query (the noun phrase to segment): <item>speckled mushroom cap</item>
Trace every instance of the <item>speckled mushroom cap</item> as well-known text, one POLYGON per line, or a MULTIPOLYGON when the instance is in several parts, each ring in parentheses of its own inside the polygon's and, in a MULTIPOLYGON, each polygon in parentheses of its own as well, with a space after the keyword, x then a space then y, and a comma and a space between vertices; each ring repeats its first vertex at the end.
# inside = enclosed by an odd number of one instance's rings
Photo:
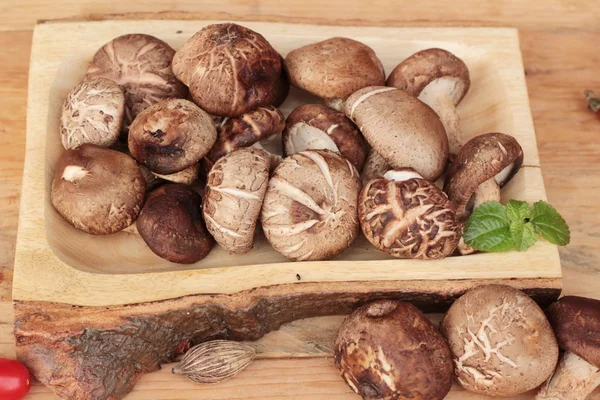
POLYGON ((398 258, 439 259, 451 255, 456 248, 462 233, 461 225, 447 196, 434 184, 422 178, 410 169, 402 171, 396 171, 392 174, 388 173, 382 178, 375 178, 366 183, 360 194, 358 214, 362 230, 366 238, 378 249, 398 258), (394 174, 403 175, 396 178, 402 180, 390 180, 394 174))
POLYGON ((171 64, 175 51, 165 42, 155 37, 144 34, 127 34, 118 37, 109 42, 96 52, 87 70, 86 77, 104 77, 112 80, 124 88, 126 100, 125 123, 127 127, 139 113, 147 107, 160 101, 171 98, 185 98, 188 92, 186 86, 176 78, 171 68, 171 64))
POLYGON ((565 296, 560 299, 549 307, 547 311, 547 315, 556 335, 560 347, 575 354, 579 357, 598 368, 600 368, 600 300, 593 299, 575 296, 565 296))
POLYGON ((216 141, 217 134, 211 116, 190 101, 182 99, 171 99, 152 105, 138 115, 130 127, 128 141, 129 150, 134 158, 139 162, 147 166, 151 171, 161 174, 173 174, 193 165, 206 155, 216 141))
POLYGON ((284 65, 288 73, 291 84, 325 99, 345 99, 359 89, 369 86, 384 85, 385 81, 385 72, 381 62, 370 47, 360 42, 347 38, 335 37, 320 42, 311 44, 291 51, 285 58, 284 65))
POLYGON ((60 215, 77 228, 91 234, 103 235, 117 232, 129 226, 135 221, 144 200, 145 181, 136 162, 130 157, 120 152, 90 144, 84 144, 79 147, 67 150, 60 157, 55 168, 51 191, 51 202, 60 215))
POLYGON ((471 290, 458 299, 450 308, 441 323, 441 332, 447 340, 453 355, 456 375, 460 384, 466 389, 473 392, 498 397, 512 397, 538 387, 553 373, 558 360, 558 346, 550 324, 543 312, 531 298, 519 290, 503 285, 484 285, 471 290))
POLYGON ((78 146, 85 143, 95 144, 104 147, 109 147, 116 142, 121 132, 125 109, 125 96, 121 87, 113 81, 109 79, 99 77, 84 80, 72 89, 68 95, 63 105, 60 121, 61 142, 66 149, 78 146))
POLYGON ((272 104, 275 100, 282 67, 279 55, 263 36, 245 27, 231 23, 208 25, 192 37, 177 51, 173 60, 173 69, 177 77, 188 86, 195 102, 203 109, 211 114, 223 116, 238 116, 258 107, 272 104))
POLYGON ((358 236, 359 226, 357 215, 357 202, 360 185, 358 171, 351 163, 337 154, 328 150, 311 150, 291 155, 283 160, 275 170, 268 184, 261 214, 261 222, 266 238, 276 250, 293 261, 318 260, 328 259, 339 254, 351 245, 358 236))
POLYGON ((150 193, 136 223, 137 230, 152 252, 169 261, 176 263, 190 264, 201 260, 208 255, 214 244, 214 240, 207 232, 202 219, 202 197, 190 187, 183 184, 167 184, 159 187, 150 193))
POLYGON ((468 213, 466 207, 475 191, 480 185, 491 178, 495 178, 500 187, 507 183, 518 171, 523 161, 523 150, 514 137, 501 133, 489 133, 477 136, 467 142, 462 148, 447 172, 444 186, 444 190, 455 207, 460 218, 464 218, 468 213))
MULTIPOLYGON (((418 52, 412 55, 400 63, 391 73, 387 80, 386 85, 401 89, 413 96, 418 97, 431 84, 445 85, 446 83, 440 82, 441 78, 448 81, 448 95, 453 99, 455 106, 463 99, 470 86, 470 77, 468 68, 464 62, 453 54, 445 50, 438 48, 430 48, 418 52)), ((423 96, 428 96, 425 92, 423 96)))
POLYGON ((243 148, 228 154, 217 161, 208 175, 203 207, 203 212, 208 230, 220 246, 232 254, 243 254, 251 250, 253 243, 256 224, 258 220, 266 190, 269 176, 270 158, 263 150, 250 148, 243 148))
POLYGON ((442 123, 436 113, 429 107, 414 97, 397 88, 381 87, 366 87, 354 93, 346 100, 345 109, 346 115, 357 125, 372 148, 380 154, 392 168, 413 168, 426 179, 434 181, 441 175, 446 167, 448 158, 448 140, 442 123))
POLYGON ((343 113, 321 104, 306 104, 298 107, 289 115, 286 121, 286 128, 283 133, 284 148, 287 155, 306 150, 317 149, 327 149, 338 152, 349 161, 360 171, 364 163, 369 146, 359 130, 343 113))
POLYGON ((280 133, 285 127, 285 118, 279 109, 272 106, 267 106, 263 107, 259 107, 238 117, 226 118, 221 121, 217 126, 217 140, 206 157, 210 161, 214 163, 220 158, 228 153, 240 148, 249 147, 258 142, 280 133))
POLYGON ((334 345, 334 361, 348 385, 365 400, 401 400, 415 399, 442 400, 452 388, 452 357, 447 343, 429 320, 415 307, 405 302, 388 300, 379 300, 363 306, 354 311, 342 324, 334 345))

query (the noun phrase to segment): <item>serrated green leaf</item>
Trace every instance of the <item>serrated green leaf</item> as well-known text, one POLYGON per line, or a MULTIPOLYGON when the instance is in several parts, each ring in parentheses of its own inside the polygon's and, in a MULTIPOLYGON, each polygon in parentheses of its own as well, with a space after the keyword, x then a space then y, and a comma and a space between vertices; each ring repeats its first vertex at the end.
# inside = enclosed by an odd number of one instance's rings
POLYGON ((464 235, 465 243, 477 250, 488 252, 502 252, 510 250, 514 248, 514 244, 510 230, 510 221, 504 206, 498 202, 494 201, 490 201, 482 204, 474 210, 466 224, 464 235))
POLYGON ((530 222, 525 223, 521 222, 513 222, 510 226, 510 230, 513 241, 515 244, 515 248, 519 251, 524 251, 533 245, 537 240, 537 236, 533 224, 530 222))
POLYGON ((534 204, 531 221, 534 226, 536 231, 541 234, 542 237, 551 243, 564 246, 570 243, 570 231, 566 222, 556 209, 546 202, 544 201, 539 201, 534 204))
POLYGON ((530 219, 532 215, 531 207, 528 203, 524 201, 514 200, 509 200, 506 207, 507 214, 511 222, 527 222, 526 219, 530 219))

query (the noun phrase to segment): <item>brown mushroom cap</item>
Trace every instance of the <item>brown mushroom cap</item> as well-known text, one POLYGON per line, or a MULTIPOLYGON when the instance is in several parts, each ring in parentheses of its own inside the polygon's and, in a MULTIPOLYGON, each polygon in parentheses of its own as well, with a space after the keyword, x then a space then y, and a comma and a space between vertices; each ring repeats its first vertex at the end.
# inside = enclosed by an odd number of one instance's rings
POLYGON ((470 77, 468 68, 464 62, 453 54, 445 50, 437 48, 431 48, 417 52, 400 63, 392 72, 387 80, 386 85, 398 88, 405 91, 412 96, 418 97, 421 95, 426 96, 428 95, 422 91, 427 90, 437 91, 436 85, 448 85, 443 88, 452 99, 456 105, 463 99, 470 86, 470 77))
POLYGON ((263 150, 248 148, 244 148, 228 154, 217 161, 208 175, 203 210, 207 228, 218 244, 230 253, 243 254, 251 250, 254 238, 256 224, 258 220, 267 186, 269 176, 270 158, 263 150))
POLYGON ((415 307, 405 302, 388 300, 379 300, 358 308, 342 324, 334 345, 334 361, 348 385, 365 400, 390 400, 415 399, 442 400, 452 388, 452 357, 447 343, 429 320, 415 307))
POLYGON ((360 171, 364 163, 369 146, 358 129, 343 113, 321 104, 306 104, 298 107, 289 115, 286 121, 286 128, 283 133, 284 148, 287 155, 311 149, 327 149, 338 152, 347 159, 360 171))
POLYGON ((434 181, 441 175, 446 167, 448 158, 448 142, 444 128, 439 118, 433 110, 419 100, 396 88, 384 87, 368 87, 357 91, 346 100, 345 113, 359 128, 371 146, 394 168, 413 168, 426 179, 434 181))
POLYGON ((187 185, 191 185, 198 179, 200 170, 200 163, 196 163, 178 172, 171 174, 166 174, 166 175, 154 173, 152 174, 157 178, 162 179, 170 182, 186 184, 187 185))
POLYGON ((150 249, 159 256, 171 262, 189 264, 197 262, 208 255, 214 244, 214 240, 207 232, 202 219, 202 197, 190 187, 182 184, 166 184, 156 189, 150 193, 136 223, 137 230, 150 249))
POLYGON ((145 181, 135 161, 130 157, 117 151, 90 144, 83 144, 82 146, 65 151, 58 160, 55 170, 51 191, 51 202, 60 215, 77 228, 91 234, 103 235, 117 232, 132 224, 135 220, 144 201, 145 181))
POLYGON ((556 335, 560 347, 575 354, 596 367, 600 369, 600 300, 593 299, 575 296, 565 296, 560 299, 549 307, 547 311, 547 315, 556 335))
POLYGON ((335 37, 330 39, 295 49, 286 56, 284 63, 292 85, 305 90, 322 98, 331 99, 336 98, 345 99, 359 89, 369 86, 384 85, 385 81, 385 72, 381 63, 372 48, 362 43, 348 38, 335 37))
POLYGON ((412 170, 407 169, 400 171, 391 171, 382 178, 371 179, 360 192, 358 214, 362 230, 367 239, 378 249, 398 258, 437 259, 451 255, 456 248, 462 232, 461 226, 450 202, 445 194, 431 182, 423 179, 412 170))
POLYGON ((279 109, 272 106, 260 107, 238 117, 228 118, 223 119, 217 129, 218 135, 215 144, 207 155, 207 159, 213 163, 226 154, 240 148, 249 147, 258 142, 276 134, 281 133, 285 126, 285 118, 279 109))
POLYGON ((183 99, 171 99, 152 105, 139 114, 130 126, 128 142, 130 152, 137 161, 147 166, 151 171, 161 174, 172 174, 180 171, 196 163, 207 154, 215 142, 217 135, 212 119, 208 114, 191 102, 183 99))
POLYGON ((522 292, 509 286, 499 285, 485 285, 471 290, 458 299, 450 308, 441 323, 441 332, 448 341, 453 355, 456 375, 460 384, 467 390, 491 396, 510 397, 526 392, 542 384, 553 372, 558 360, 558 346, 550 325, 541 309, 532 299, 522 292))
POLYGON ((284 103, 288 96, 290 89, 290 84, 289 77, 284 67, 283 69, 284 61, 283 56, 279 55, 281 66, 281 73, 278 78, 276 82, 275 93, 274 99, 272 105, 275 107, 280 107, 284 103))
POLYGON ((245 27, 231 23, 208 25, 192 37, 177 51, 173 60, 173 69, 177 77, 189 87, 193 99, 201 108, 214 115, 229 116, 238 116, 258 107, 272 104, 275 99, 276 90, 282 67, 279 55, 263 36, 245 27))
POLYGON ((483 135, 477 136, 467 142, 460 151, 457 157, 450 167, 446 175, 444 190, 455 207, 460 218, 464 218, 469 213, 466 209, 469 201, 479 186, 489 179, 495 178, 500 187, 507 183, 518 171, 523 161, 523 151, 518 142, 511 136, 500 133, 488 133, 483 135))
POLYGON ((351 163, 337 154, 328 150, 311 150, 291 155, 283 160, 275 170, 269 182, 263 205, 261 216, 262 227, 267 239, 276 250, 290 259, 297 261, 328 259, 341 253, 353 243, 359 232, 359 225, 357 215, 357 202, 360 185, 358 171, 351 163))
POLYGON ((117 141, 122 128, 125 106, 125 96, 121 87, 113 81, 105 78, 98 77, 85 80, 79 83, 68 95, 63 105, 60 123, 61 140, 64 147, 68 149, 86 143, 95 144, 104 147, 109 147, 117 141))
POLYGON ((122 86, 125 92, 126 104, 125 113, 125 124, 129 125, 138 114, 148 106, 169 98, 185 98, 188 92, 186 86, 175 77, 171 67, 171 63, 175 52, 168 44, 157 38, 146 34, 127 34, 118 37, 104 45, 94 56, 87 70, 86 77, 105 77, 122 86))

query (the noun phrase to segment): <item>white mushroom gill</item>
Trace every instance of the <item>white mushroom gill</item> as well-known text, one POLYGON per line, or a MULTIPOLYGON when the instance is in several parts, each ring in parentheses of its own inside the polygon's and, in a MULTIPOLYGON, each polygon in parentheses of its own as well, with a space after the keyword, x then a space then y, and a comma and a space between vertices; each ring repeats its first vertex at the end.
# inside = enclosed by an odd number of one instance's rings
POLYGON ((444 93, 445 96, 450 98, 455 105, 460 99, 460 95, 464 90, 464 85, 460 79, 449 77, 441 77, 430 82, 421 92, 417 98, 432 107, 437 100, 440 93, 444 93))
POLYGON ((501 185, 506 182, 507 179, 512 170, 513 166, 514 163, 511 163, 501 171, 495 177, 496 182, 500 185, 501 185))
POLYGON ((408 169, 403 170, 390 170, 385 173, 383 177, 388 180, 400 182, 405 181, 411 179, 423 179, 423 177, 415 171, 408 169))
POLYGON ((74 182, 78 180, 82 179, 88 175, 89 171, 82 167, 77 165, 68 165, 64 170, 61 178, 69 182, 74 182))
POLYGON ((291 127, 285 145, 286 153, 289 155, 307 150, 316 149, 327 149, 339 153, 338 147, 328 135, 327 133, 303 122, 300 122, 291 127))

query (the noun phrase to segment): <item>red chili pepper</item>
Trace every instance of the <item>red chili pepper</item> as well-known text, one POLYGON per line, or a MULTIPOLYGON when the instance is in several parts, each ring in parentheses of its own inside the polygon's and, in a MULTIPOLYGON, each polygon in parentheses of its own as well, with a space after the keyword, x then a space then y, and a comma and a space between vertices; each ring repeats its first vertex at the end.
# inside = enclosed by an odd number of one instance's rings
POLYGON ((31 382, 30 374, 27 368, 19 362, 15 360, 0 358, 0 399, 5 400, 22 400, 30 390, 31 382))
POLYGON ((593 91, 588 89, 587 88, 584 92, 585 98, 589 109, 600 116, 600 95, 593 91))

